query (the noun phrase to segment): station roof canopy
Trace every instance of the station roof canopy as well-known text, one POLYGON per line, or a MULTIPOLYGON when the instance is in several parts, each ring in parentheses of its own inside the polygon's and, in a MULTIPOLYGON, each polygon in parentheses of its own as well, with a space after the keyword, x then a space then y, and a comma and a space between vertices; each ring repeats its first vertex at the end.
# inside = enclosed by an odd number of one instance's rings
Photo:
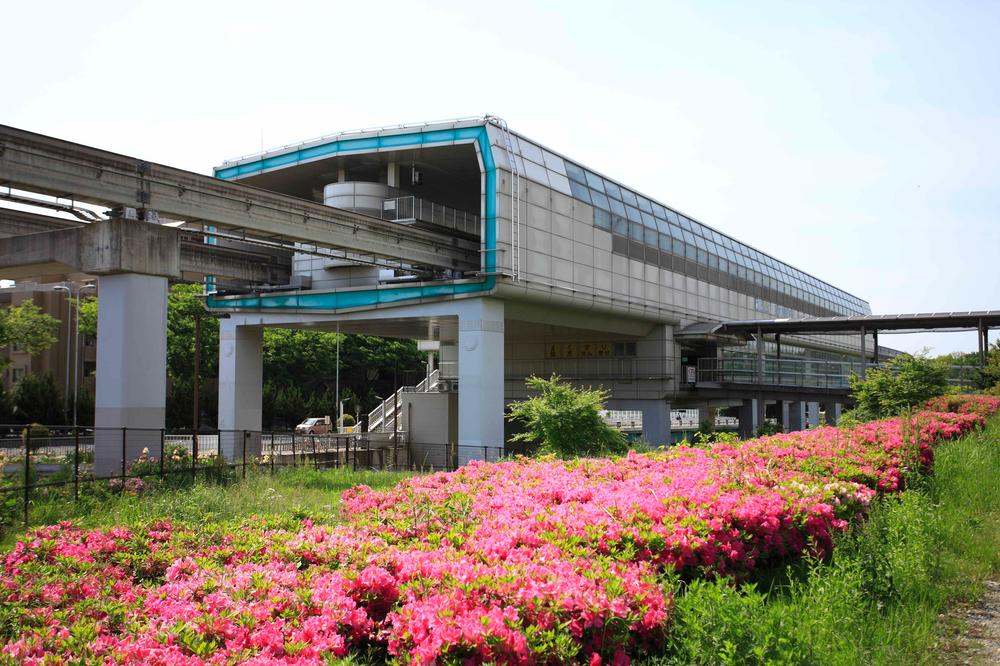
POLYGON ((677 332, 682 336, 686 334, 702 335, 753 334, 760 332, 766 334, 788 333, 792 334, 858 332, 863 328, 868 332, 876 331, 896 331, 901 332, 978 330, 982 328, 1000 328, 1000 310, 985 311, 854 316, 789 318, 695 323, 677 332))

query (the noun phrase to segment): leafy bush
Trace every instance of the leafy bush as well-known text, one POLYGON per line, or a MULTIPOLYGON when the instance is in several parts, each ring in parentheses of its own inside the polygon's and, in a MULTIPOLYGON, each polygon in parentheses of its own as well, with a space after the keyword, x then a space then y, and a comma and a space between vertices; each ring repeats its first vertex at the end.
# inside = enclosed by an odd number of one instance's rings
POLYGON ((508 419, 520 421, 526 428, 526 432, 515 434, 511 439, 515 441, 537 442, 540 446, 540 453, 554 455, 565 458, 611 454, 622 454, 628 450, 623 433, 605 423, 599 413, 610 394, 606 390, 578 389, 560 379, 556 374, 549 379, 534 376, 527 378, 526 383, 529 388, 540 392, 540 395, 510 404, 508 419))
POLYGON ((855 418, 862 420, 890 417, 931 398, 945 393, 948 387, 947 372, 942 361, 928 358, 925 353, 915 355, 904 354, 891 358, 882 369, 871 369, 863 380, 853 374, 850 381, 852 396, 856 403, 855 418))
POLYGON ((15 408, 16 418, 24 422, 34 422, 52 425, 60 425, 65 423, 65 415, 63 411, 63 398, 62 393, 51 373, 46 373, 42 375, 26 375, 16 386, 13 397, 15 408))

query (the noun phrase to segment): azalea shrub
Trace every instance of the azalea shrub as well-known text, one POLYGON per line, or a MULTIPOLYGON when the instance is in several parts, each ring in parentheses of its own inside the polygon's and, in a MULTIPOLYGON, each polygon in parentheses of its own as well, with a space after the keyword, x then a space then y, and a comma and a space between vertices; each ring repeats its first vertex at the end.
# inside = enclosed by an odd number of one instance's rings
POLYGON ((900 491, 917 475, 932 470, 935 445, 983 425, 986 417, 1000 410, 1000 398, 951 396, 930 402, 907 417, 870 422, 851 429, 824 428, 696 448, 686 447, 609 459, 518 459, 492 464, 474 462, 454 472, 411 478, 384 492, 358 487, 343 495, 341 520, 334 525, 288 519, 190 527, 166 522, 107 530, 85 530, 66 523, 34 530, 3 558, 0 573, 0 661, 12 664, 323 664, 347 655, 406 663, 628 663, 631 658, 660 652, 669 641, 674 591, 681 580, 746 580, 762 568, 806 556, 824 558, 837 535, 865 516, 874 497, 900 491))

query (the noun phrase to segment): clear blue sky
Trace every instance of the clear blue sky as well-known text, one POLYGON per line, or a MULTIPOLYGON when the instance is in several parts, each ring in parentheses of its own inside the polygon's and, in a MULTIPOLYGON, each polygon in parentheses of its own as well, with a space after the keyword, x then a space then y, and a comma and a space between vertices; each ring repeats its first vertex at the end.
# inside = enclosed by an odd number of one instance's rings
MULTIPOLYGON (((494 112, 513 128, 869 301, 876 314, 1000 308, 1000 2, 769 3, 705 2, 594 3, 350 2, 202 2, 15 3, 2 11, 0 61, 4 62, 0 122, 206 173, 225 158, 268 147, 345 129, 494 112)), ((974 334, 886 336, 883 343, 909 350, 930 344, 936 353, 975 349, 974 334)))

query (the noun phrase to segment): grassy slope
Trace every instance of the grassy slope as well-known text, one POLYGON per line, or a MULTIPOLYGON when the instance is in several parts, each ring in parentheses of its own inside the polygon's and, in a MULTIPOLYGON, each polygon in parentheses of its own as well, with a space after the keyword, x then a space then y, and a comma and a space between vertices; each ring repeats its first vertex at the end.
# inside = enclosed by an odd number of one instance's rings
POLYGON ((783 582, 748 586, 737 592, 725 582, 695 582, 679 595, 670 656, 649 660, 653 663, 702 664, 932 664, 940 662, 941 613, 950 602, 973 599, 981 592, 983 579, 1000 572, 1000 416, 992 418, 986 430, 938 448, 934 476, 918 483, 900 495, 877 502, 869 522, 842 540, 831 563, 807 562, 768 578, 783 582))
MULTIPOLYGON (((33 525, 49 524, 63 520, 71 520, 82 526, 97 527, 130 524, 160 519, 196 524, 200 522, 234 520, 254 515, 263 516, 301 514, 316 515, 325 520, 335 521, 341 492, 360 483, 375 488, 390 487, 407 475, 393 472, 353 471, 346 469, 316 470, 299 468, 279 471, 273 475, 265 472, 249 473, 246 480, 228 485, 200 482, 188 487, 152 491, 138 498, 132 495, 96 495, 83 492, 79 503, 64 499, 32 503, 30 518, 33 525)), ((23 533, 20 528, 5 533, 0 541, 0 550, 8 550, 23 533)))

